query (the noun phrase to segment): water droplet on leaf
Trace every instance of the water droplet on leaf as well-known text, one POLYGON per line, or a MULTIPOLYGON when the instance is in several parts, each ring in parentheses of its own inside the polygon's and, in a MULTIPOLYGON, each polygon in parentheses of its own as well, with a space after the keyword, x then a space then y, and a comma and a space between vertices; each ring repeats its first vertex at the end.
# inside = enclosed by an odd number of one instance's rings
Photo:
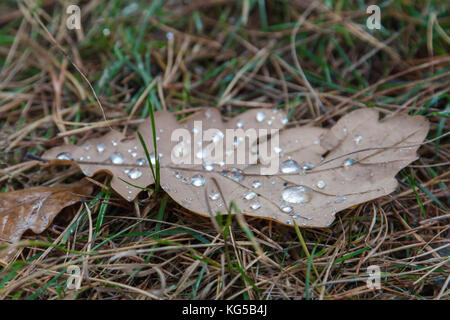
POLYGON ((212 163, 204 162, 203 164, 203 168, 207 171, 213 171, 214 169, 214 164, 212 163))
POLYGON ((123 156, 119 153, 115 152, 117 153, 113 153, 110 157, 111 162, 114 164, 123 164, 125 160, 123 156))
POLYGON ((128 173, 128 175, 131 179, 135 180, 141 177, 142 176, 142 172, 138 169, 135 168, 131 170, 128 173))
POLYGON ((362 136, 358 136, 354 138, 355 143, 358 144, 360 143, 363 137, 362 136))
POLYGON ((307 163, 309 162, 305 163, 302 167, 302 170, 305 174, 308 171, 312 170, 315 166, 311 163, 307 163))
POLYGON ((136 164, 140 166, 142 166, 146 164, 147 162, 145 158, 140 158, 136 160, 136 164))
POLYGON ((256 210, 260 208, 261 206, 259 202, 255 202, 251 204, 250 207, 252 210, 256 210))
POLYGON ((285 188, 282 192, 282 199, 287 202, 290 203, 300 204, 301 203, 306 203, 310 201, 312 196, 310 189, 304 186, 293 186, 295 187, 291 187, 285 188))
POLYGON ((234 181, 239 183, 242 182, 243 178, 243 172, 241 169, 233 168, 230 170, 225 170, 221 172, 221 175, 230 179, 234 181))
POLYGON ((261 122, 265 120, 266 118, 266 114, 264 112, 260 111, 261 112, 257 112, 256 116, 256 120, 257 122, 261 122))
POLYGON ((282 206, 280 207, 281 211, 282 211, 286 213, 291 213, 293 210, 294 209, 290 206, 282 206))
POLYGON ((69 160, 69 161, 73 160, 72 155, 71 157, 70 153, 65 152, 63 153, 58 154, 56 158, 60 160, 69 160))
POLYGON ((96 149, 98 153, 102 153, 104 152, 106 148, 104 144, 105 143, 99 143, 98 145, 97 143, 96 149))
POLYGON ((202 187, 205 183, 206 180, 205 179, 202 175, 196 174, 198 175, 194 175, 191 179, 191 184, 194 186, 198 187, 202 187))
POLYGON ((217 192, 213 192, 215 193, 212 193, 208 195, 211 200, 218 200, 220 198, 220 194, 217 192))
POLYGON ((252 187, 256 189, 261 187, 262 183, 258 180, 256 180, 252 183, 252 187))
POLYGON ((344 167, 348 167, 352 165, 356 162, 353 158, 349 158, 345 160, 344 163, 344 167))
POLYGON ((299 167, 296 161, 292 160, 285 160, 281 165, 280 169, 282 173, 290 174, 294 173, 296 173, 299 171, 299 167))
POLYGON ((326 186, 326 182, 323 180, 319 180, 317 183, 317 187, 320 189, 322 189, 326 186))
POLYGON ((251 200, 255 198, 256 197, 256 193, 251 191, 249 192, 247 192, 244 196, 245 199, 247 200, 251 200))

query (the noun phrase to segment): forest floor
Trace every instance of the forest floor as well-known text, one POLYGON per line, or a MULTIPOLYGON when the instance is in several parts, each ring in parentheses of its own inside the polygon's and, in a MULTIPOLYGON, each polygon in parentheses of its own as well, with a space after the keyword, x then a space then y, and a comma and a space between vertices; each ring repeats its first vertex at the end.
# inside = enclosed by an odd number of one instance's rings
POLYGON ((323 229, 298 229, 262 219, 246 217, 247 230, 235 218, 221 235, 209 219, 192 213, 172 200, 162 191, 157 195, 143 191, 135 202, 127 202, 109 188, 110 175, 103 173, 90 178, 97 183, 91 197, 64 210, 42 234, 26 232, 22 247, 12 261, 0 261, 0 297, 7 299, 284 299, 449 299, 449 266, 448 163, 450 156, 447 120, 450 108, 450 9, 447 1, 416 1, 404 0, 380 2, 382 29, 369 30, 366 26, 368 14, 362 1, 325 1, 321 2, 274 0, 137 1, 101 0, 80 1, 81 29, 68 30, 65 0, 23 1, 0 2, 0 193, 78 181, 85 177, 77 166, 43 166, 37 159, 49 148, 67 143, 76 144, 108 132, 109 128, 103 117, 114 120, 113 128, 132 134, 152 110, 169 110, 179 117, 203 107, 218 107, 224 117, 232 117, 254 107, 281 108, 287 112, 290 126, 310 124, 329 128, 342 116, 357 108, 375 108, 385 117, 398 113, 424 116, 431 122, 427 142, 418 149, 419 159, 397 174, 398 188, 394 193, 347 209, 339 213, 331 226, 323 229), (81 266, 89 272, 78 291, 66 288, 65 269, 72 264, 81 266), (381 289, 374 289, 366 284, 368 266, 377 266, 381 272, 381 289), (153 81, 157 84, 147 94, 142 95, 153 81), (258 248, 266 255, 262 260, 258 248))

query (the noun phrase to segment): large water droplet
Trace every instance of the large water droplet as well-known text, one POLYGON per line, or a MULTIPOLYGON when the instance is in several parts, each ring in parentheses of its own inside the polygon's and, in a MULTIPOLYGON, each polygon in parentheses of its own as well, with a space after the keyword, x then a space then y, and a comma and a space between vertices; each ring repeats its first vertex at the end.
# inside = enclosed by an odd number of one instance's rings
POLYGON ((326 182, 323 180, 319 180, 316 185, 318 185, 316 186, 320 189, 322 189, 326 186, 326 182))
POLYGON ((198 175, 194 175, 191 179, 191 184, 194 186, 198 187, 202 187, 205 183, 206 180, 205 179, 202 175, 196 174, 198 175))
POLYGON ((233 168, 230 170, 225 170, 221 172, 221 175, 230 179, 234 181, 239 183, 242 182, 243 178, 243 172, 241 169, 233 168))
POLYGON ((299 171, 299 167, 296 161, 292 160, 285 160, 281 165, 280 169, 282 173, 290 174, 294 173, 296 173, 299 171))
POLYGON ((252 187, 256 189, 261 187, 262 183, 258 180, 256 180, 252 183, 252 187))
POLYGON ((96 149, 98 153, 102 153, 104 152, 106 148, 104 144, 105 143, 98 143, 96 147, 96 149))
POLYGON ((73 160, 72 155, 71 157, 70 153, 65 152, 63 153, 58 154, 56 158, 60 160, 71 160, 69 161, 73 160))
POLYGON ((142 176, 142 172, 138 169, 135 168, 131 170, 128 173, 128 175, 131 179, 135 180, 141 177, 142 176))
POLYGON ((213 171, 214 169, 214 164, 212 163, 204 162, 203 164, 203 168, 207 171, 213 171))
POLYGON ((251 191, 249 193, 248 191, 245 195, 244 193, 244 199, 249 200, 251 200, 255 198, 256 197, 256 193, 251 191))
POLYGON ((119 153, 115 152, 117 153, 113 153, 110 157, 111 162, 114 164, 123 164, 125 160, 123 156, 119 153))
POLYGON ((282 192, 282 199, 287 202, 290 203, 294 203, 298 204, 302 203, 306 203, 310 201, 312 196, 311 192, 309 188, 304 186, 293 186, 295 187, 291 187, 285 188, 282 192))
POLYGON ((302 166, 302 170, 305 174, 308 171, 312 170, 315 166, 311 163, 308 162, 306 163, 302 166))
POLYGON ((257 112, 256 116, 256 120, 257 122, 261 122, 265 120, 266 118, 266 114, 264 112, 260 111, 261 112, 257 112))
POLYGON ((144 158, 140 158, 136 160, 136 164, 140 166, 142 166, 146 164, 147 162, 148 161, 144 158))
POLYGON ((255 202, 250 205, 250 207, 252 210, 256 210, 260 208, 261 207, 260 203, 256 201, 257 202, 255 202))
POLYGON ((286 213, 291 213, 293 210, 294 209, 290 206, 282 206, 280 207, 281 211, 282 211, 286 213))

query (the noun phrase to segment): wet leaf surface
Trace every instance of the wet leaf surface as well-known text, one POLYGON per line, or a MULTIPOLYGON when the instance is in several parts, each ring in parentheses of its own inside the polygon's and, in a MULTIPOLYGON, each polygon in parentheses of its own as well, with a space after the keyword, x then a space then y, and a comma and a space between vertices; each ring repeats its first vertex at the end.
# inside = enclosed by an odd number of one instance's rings
MULTIPOLYGON (((274 220, 291 226, 295 220, 298 225, 308 227, 325 227, 333 223, 336 212, 393 192, 397 185, 395 177, 398 171, 417 159, 416 151, 425 138, 429 128, 428 122, 424 117, 400 115, 381 120, 377 111, 373 109, 359 109, 344 116, 330 129, 307 126, 281 130, 287 122, 285 114, 279 110, 253 109, 224 122, 217 109, 207 108, 178 123, 170 113, 159 111, 155 113, 156 151, 150 120, 143 124, 139 130, 151 155, 152 163, 159 159, 161 186, 177 203, 194 212, 205 216, 226 213, 231 201, 235 202, 240 211, 247 215, 274 220), (227 129, 257 129, 258 136, 250 135, 241 139, 231 138, 227 129), (190 142, 185 149, 177 136, 171 136, 175 129, 183 129, 190 134, 190 142), (204 160, 215 152, 211 150, 223 150, 224 159, 215 161, 204 160), (238 149, 245 153, 246 161, 240 164, 234 156, 238 149), (185 156, 196 163, 178 163, 185 156), (275 172, 261 169, 268 169, 277 163, 275 172), (251 157, 259 161, 248 165, 251 157)), ((128 138, 117 132, 113 131, 102 137, 90 140, 79 146, 62 146, 51 149, 42 156, 46 159, 74 160, 88 177, 100 171, 109 171, 113 176, 111 185, 116 192, 131 202, 141 190, 129 184, 145 187, 155 183, 143 149, 136 136, 128 138)))

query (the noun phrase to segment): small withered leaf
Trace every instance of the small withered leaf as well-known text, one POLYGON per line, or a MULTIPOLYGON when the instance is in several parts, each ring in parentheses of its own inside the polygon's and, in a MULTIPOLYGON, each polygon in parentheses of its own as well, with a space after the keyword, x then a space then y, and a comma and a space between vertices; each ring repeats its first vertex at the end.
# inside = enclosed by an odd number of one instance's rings
MULTIPOLYGON (((294 221, 301 227, 326 227, 332 223, 336 213, 357 204, 365 202, 393 192, 397 185, 395 177, 398 171, 417 159, 416 151, 425 138, 429 128, 428 120, 420 116, 397 115, 380 121, 378 111, 371 109, 359 109, 344 116, 330 129, 307 126, 282 130, 287 121, 285 114, 280 110, 252 109, 224 122, 218 109, 207 107, 178 123, 170 113, 163 111, 155 112, 156 151, 150 121, 145 122, 139 129, 153 161, 159 158, 161 187, 177 202, 193 212, 206 216, 226 213, 232 200, 245 215, 274 220, 284 224, 293 225, 294 221), (265 171, 275 164, 277 170, 265 171), (235 158, 237 154, 244 154, 244 159, 235 158), (189 136, 188 142, 182 139, 182 135, 189 136), (222 156, 215 158, 217 152, 222 156)), ((130 201, 141 191, 122 180, 144 188, 155 182, 148 164, 136 160, 146 158, 137 137, 126 138, 113 131, 101 138, 90 140, 79 146, 62 146, 51 149, 42 156, 46 159, 71 158, 89 176, 104 169, 114 175, 111 184, 115 191, 130 201)))
MULTIPOLYGON (((37 234, 43 232, 51 223, 61 210, 82 200, 83 196, 90 195, 93 189, 92 184, 84 180, 72 184, 49 187, 39 186, 22 190, 0 193, 0 246, 14 243, 20 240, 25 231, 30 230, 37 234)), ((6 248, 5 250, 0 251, 0 258, 4 258, 10 256, 15 250, 6 248)))

